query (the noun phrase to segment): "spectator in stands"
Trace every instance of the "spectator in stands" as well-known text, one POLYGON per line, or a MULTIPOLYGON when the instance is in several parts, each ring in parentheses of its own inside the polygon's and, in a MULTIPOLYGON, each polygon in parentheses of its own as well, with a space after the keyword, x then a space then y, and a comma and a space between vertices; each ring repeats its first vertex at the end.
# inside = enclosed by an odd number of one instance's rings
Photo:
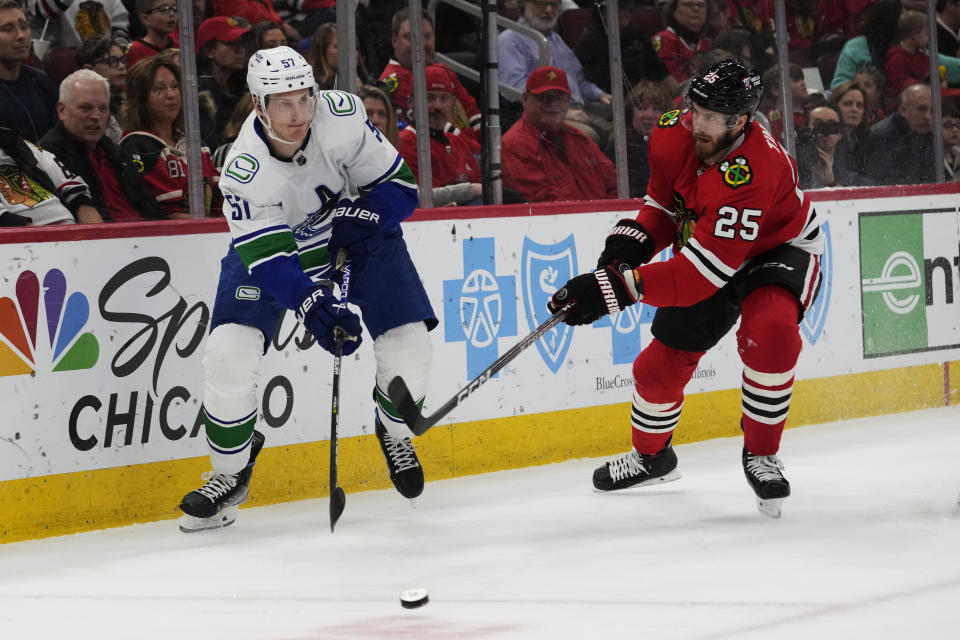
POLYGON ((371 85, 364 85, 359 88, 358 95, 362 100, 369 120, 387 139, 395 148, 399 146, 398 138, 399 134, 397 122, 396 112, 388 96, 381 88, 371 85))
POLYGON ((664 62, 672 76, 680 83, 687 79, 690 73, 689 62, 695 52, 709 50, 712 44, 710 39, 702 34, 708 18, 708 5, 706 0, 670 0, 664 10, 667 28, 653 36, 653 44, 660 59, 664 62))
POLYGON ((222 170, 223 165, 226 160, 233 143, 238 135, 244 123, 253 109, 252 95, 248 92, 241 97, 233 111, 232 115, 225 127, 223 134, 223 143, 215 149, 211 157, 213 164, 218 171, 222 170))
POLYGON ((902 93, 905 88, 914 84, 927 82, 930 78, 930 59, 923 50, 929 45, 929 35, 926 16, 918 11, 907 10, 902 12, 897 23, 896 44, 887 51, 885 66, 886 86, 885 91, 888 98, 894 99, 902 93))
POLYGON ((63 167, 54 155, 27 141, 14 130, 0 127, 0 227, 101 222, 99 214, 93 206, 89 191, 82 179, 63 167))
POLYGON ((75 57, 77 69, 91 69, 108 81, 110 89, 110 116, 106 129, 106 134, 114 143, 118 143, 122 135, 122 129, 119 120, 125 93, 127 64, 123 49, 117 42, 104 37, 98 37, 86 41, 75 51, 75 57))
POLYGON ((270 0, 212 0, 212 7, 214 16, 243 18, 251 25, 264 21, 269 21, 280 25, 290 42, 299 42, 302 37, 298 31, 283 20, 278 14, 270 0))
POLYGON ((960 181, 960 110, 954 102, 944 102, 942 109, 942 122, 943 154, 945 169, 945 181, 960 181))
POLYGON ((136 5, 140 20, 146 31, 144 36, 133 41, 127 51, 127 63, 131 65, 142 59, 156 54, 165 49, 174 47, 176 43, 171 35, 176 31, 178 25, 176 0, 137 0, 136 5))
POLYGON ((313 68, 315 78, 321 89, 333 89, 338 69, 338 40, 337 27, 335 23, 325 23, 318 27, 311 41, 311 45, 306 58, 313 68))
POLYGON ((797 162, 801 188, 810 189, 839 186, 858 186, 866 183, 863 176, 855 168, 846 164, 847 158, 837 153, 839 144, 843 136, 843 127, 840 114, 832 106, 826 105, 811 109, 809 116, 809 127, 798 128, 797 143, 797 162))
POLYGON ((869 136, 869 124, 866 119, 866 113, 873 113, 873 108, 864 91, 860 86, 854 83, 843 83, 834 89, 829 98, 829 104, 839 113, 844 130, 843 135, 837 147, 836 154, 841 157, 843 166, 852 168, 861 175, 866 176, 866 147, 869 136))
POLYGON ((216 16, 203 22, 198 28, 196 40, 196 50, 199 54, 198 59, 198 90, 210 98, 213 104, 216 139, 219 140, 238 100, 245 92, 245 82, 248 45, 250 41, 249 28, 243 27, 231 17, 216 16))
POLYGON ((867 66, 872 66, 879 70, 885 69, 886 53, 895 42, 897 24, 902 8, 899 0, 878 0, 875 4, 869 7, 867 15, 863 21, 863 34, 847 41, 844 45, 839 56, 831 83, 832 87, 844 82, 850 81, 858 70, 867 66))
MULTIPOLYGON (((149 189, 160 203, 169 218, 189 218, 189 198, 179 68, 158 55, 143 60, 132 66, 128 73, 127 94, 124 109, 124 121, 126 132, 120 143, 122 153, 133 158, 149 189)), ((207 148, 202 147, 202 170, 205 193, 196 195, 202 200, 207 215, 219 215, 222 201, 218 185, 219 174, 214 167, 207 148)))
MULTIPOLYGON (((411 30, 408 10, 404 8, 395 13, 392 20, 392 43, 394 54, 381 73, 379 79, 383 81, 398 111, 398 118, 403 121, 411 117, 412 105, 409 100, 413 92, 411 30)), ((454 82, 455 94, 458 104, 454 106, 451 123, 456 128, 478 140, 481 115, 475 99, 466 90, 453 72, 447 69, 454 82)), ((434 48, 434 21, 432 16, 424 12, 422 32, 425 65, 433 64, 434 48)))
POLYGON ((0 0, 0 103, 3 107, 0 111, 0 126, 12 129, 25 139, 35 143, 56 123, 55 109, 57 92, 56 85, 44 71, 24 64, 30 56, 31 32, 24 12, 18 0, 0 0))
POLYGON ((960 57, 960 0, 937 0, 936 6, 937 16, 937 44, 939 53, 955 57, 960 57))
POLYGON ((122 0, 65 0, 61 1, 39 1, 31 2, 32 10, 41 24, 49 20, 49 26, 46 37, 54 48, 68 47, 77 48, 88 38, 103 36, 120 41, 125 47, 129 42, 129 13, 122 0))
POLYGON ((820 28, 821 36, 827 38, 835 37, 845 41, 857 36, 860 20, 874 0, 818 0, 817 5, 817 14, 821 24, 820 28))
POLYGON ((279 24, 269 21, 262 21, 253 25, 252 31, 254 42, 254 50, 274 48, 280 46, 287 46, 289 41, 283 29, 279 24))
MULTIPOLYGON (((648 140, 661 115, 672 108, 672 93, 664 82, 641 81, 630 92, 625 101, 626 147, 630 197, 639 198, 645 195, 650 173, 648 158, 648 140)), ((615 161, 615 140, 610 140, 604 150, 605 156, 615 161)))
MULTIPOLYGON (((471 137, 461 135, 459 130, 447 128, 455 101, 453 80, 449 71, 441 65, 431 65, 426 68, 426 81, 432 184, 433 188, 461 185, 456 193, 450 193, 452 201, 461 204, 469 204, 481 195, 481 171, 476 157, 480 152, 480 145, 471 137)), ((408 126, 399 133, 399 151, 419 181, 419 169, 415 126, 408 126)), ((434 202, 439 206, 449 202, 434 202)))
MULTIPOLYGON (((770 126, 770 130, 780 142, 785 144, 784 135, 784 126, 781 100, 782 92, 779 66, 773 66, 763 74, 764 99, 760 109, 768 119, 770 126)), ((806 110, 808 103, 808 92, 801 67, 795 63, 790 63, 789 72, 791 83, 792 119, 795 129, 805 125, 806 121, 806 110)))
POLYGON ((868 143, 867 164, 867 176, 878 184, 915 184, 931 182, 934 176, 934 163, 931 103, 931 89, 929 85, 917 84, 907 88, 901 95, 899 109, 871 127, 868 143))
MULTIPOLYGON (((623 77, 628 86, 633 86, 642 80, 660 82, 669 78, 672 85, 670 91, 675 91, 677 86, 664 63, 658 56, 649 37, 638 29, 631 21, 631 13, 621 6, 618 13, 621 51, 621 62, 623 77)), ((606 8, 598 4, 592 8, 590 22, 579 38, 574 49, 575 56, 582 64, 585 79, 595 84, 605 92, 610 93, 611 83, 608 43, 609 38, 605 22, 606 16, 606 8)))
POLYGON ((566 113, 571 101, 570 86, 564 70, 556 67, 544 66, 536 69, 528 76, 522 100, 524 112, 521 118, 502 138, 502 158, 504 185, 520 193, 529 201, 549 201, 617 198, 616 168, 589 137, 565 123, 566 113))
POLYGON ((60 99, 57 106, 60 122, 41 139, 42 147, 54 154, 62 165, 82 178, 88 186, 94 206, 104 221, 132 221, 165 218, 163 210, 148 190, 131 157, 123 154, 105 132, 110 113, 109 107, 110 93, 108 81, 92 70, 82 68, 66 77, 60 87, 60 99))
MULTIPOLYGON (((337 18, 336 13, 336 0, 276 0, 273 5, 279 17, 304 37, 308 38, 312 36, 320 25, 329 22, 335 23, 337 18)), ((357 26, 361 24, 363 18, 357 17, 357 26)), ((292 47, 298 43, 287 39, 292 47)), ((370 1, 362 0, 362 3, 370 1)), ((356 2, 351 7, 356 6, 356 2)))
MULTIPOLYGON (((871 66, 866 66, 855 73, 851 82, 861 88, 864 96, 865 110, 864 119, 865 125, 871 125, 883 119, 886 115, 881 104, 881 97, 884 84, 884 76, 877 69, 871 66)), ((841 83, 833 85, 835 90, 841 83)))

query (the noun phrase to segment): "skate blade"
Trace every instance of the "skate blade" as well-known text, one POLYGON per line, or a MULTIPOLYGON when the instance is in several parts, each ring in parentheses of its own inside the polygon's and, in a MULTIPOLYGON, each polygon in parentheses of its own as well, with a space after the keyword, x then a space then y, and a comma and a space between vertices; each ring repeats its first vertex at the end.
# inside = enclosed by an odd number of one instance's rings
POLYGON ((757 498, 757 506, 760 513, 774 519, 781 519, 782 506, 785 499, 784 498, 766 499, 757 498))
POLYGON ((207 530, 224 528, 234 523, 237 517, 238 511, 238 506, 225 507, 219 514, 208 518, 198 518, 184 513, 179 520, 179 528, 181 532, 188 533, 193 533, 207 530))
POLYGON ((618 489, 613 489, 605 490, 594 487, 594 492, 607 494, 610 493, 618 493, 629 492, 636 489, 648 486, 662 484, 678 480, 682 477, 680 473, 676 468, 670 472, 662 476, 644 481, 631 486, 618 489))

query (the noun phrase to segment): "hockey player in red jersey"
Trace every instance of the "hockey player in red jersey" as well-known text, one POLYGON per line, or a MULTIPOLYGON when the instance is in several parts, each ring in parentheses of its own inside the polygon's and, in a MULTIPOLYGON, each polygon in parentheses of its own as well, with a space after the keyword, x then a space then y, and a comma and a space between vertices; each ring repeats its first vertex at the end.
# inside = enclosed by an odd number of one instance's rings
POLYGON ((587 324, 640 301, 658 308, 652 324, 653 341, 635 358, 631 452, 595 470, 594 487, 606 491, 678 479, 671 438, 683 408, 683 392, 701 357, 742 318, 737 334, 738 350, 743 363, 742 390, 743 470, 763 513, 777 518, 790 489, 777 454, 790 403, 795 368, 801 348, 799 322, 817 294, 820 282, 819 258, 823 244, 820 220, 804 192, 798 187, 796 163, 763 127, 752 121, 763 91, 759 74, 728 58, 692 80, 682 110, 664 113, 650 139, 651 176, 645 202, 635 219, 620 220, 608 236, 596 271, 577 276, 555 293, 549 305, 551 312, 571 302, 576 304, 564 321, 571 325, 587 324), (656 253, 672 244, 675 256, 664 262, 647 264, 656 253))

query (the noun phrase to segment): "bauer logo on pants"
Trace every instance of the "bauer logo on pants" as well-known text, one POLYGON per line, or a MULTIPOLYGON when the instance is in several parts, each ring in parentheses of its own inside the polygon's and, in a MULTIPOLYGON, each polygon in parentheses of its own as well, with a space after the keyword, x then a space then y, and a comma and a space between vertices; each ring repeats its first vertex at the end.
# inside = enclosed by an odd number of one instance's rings
POLYGON ((960 347, 960 222, 956 209, 939 210, 861 213, 859 218, 860 232, 860 262, 863 338, 863 357, 868 358, 960 347))
MULTIPOLYGON (((531 332, 551 316, 547 308, 547 302, 555 292, 576 274, 576 257, 574 237, 572 234, 559 243, 546 245, 535 242, 528 237, 524 237, 521 265, 521 277, 523 289, 523 298, 528 326, 531 332)), ((536 344, 542 358, 549 368, 556 373, 563 362, 570 345, 573 332, 573 327, 561 323, 552 328, 536 344)))

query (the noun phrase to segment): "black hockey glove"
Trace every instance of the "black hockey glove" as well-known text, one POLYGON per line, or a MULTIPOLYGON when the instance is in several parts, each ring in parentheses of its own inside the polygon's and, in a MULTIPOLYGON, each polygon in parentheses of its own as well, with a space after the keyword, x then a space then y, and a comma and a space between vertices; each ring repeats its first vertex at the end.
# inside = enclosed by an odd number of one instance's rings
POLYGON ((381 226, 383 219, 379 213, 365 206, 362 200, 356 203, 345 201, 340 204, 333 210, 332 225, 332 233, 328 246, 328 250, 332 263, 340 249, 345 249, 349 255, 354 268, 358 269, 362 268, 368 256, 375 251, 383 239, 381 226))
POLYGON ((643 227, 635 219, 621 219, 606 237, 605 247, 598 260, 597 268, 609 266, 616 261, 620 263, 625 263, 636 268, 648 262, 657 251, 653 240, 643 227))
POLYGON ((618 312, 642 299, 643 295, 642 282, 634 271, 625 262, 614 266, 604 267, 594 272, 579 275, 568 281, 564 287, 558 290, 546 305, 552 314, 572 301, 575 305, 564 320, 566 324, 573 326, 589 324, 606 315, 618 312))
POLYGON ((335 347, 334 329, 339 326, 347 335, 342 346, 342 355, 349 355, 357 349, 362 341, 361 335, 362 331, 359 317, 345 307, 341 308, 339 301, 328 286, 321 284, 307 290, 296 311, 297 320, 313 335, 322 348, 333 354, 335 347))

